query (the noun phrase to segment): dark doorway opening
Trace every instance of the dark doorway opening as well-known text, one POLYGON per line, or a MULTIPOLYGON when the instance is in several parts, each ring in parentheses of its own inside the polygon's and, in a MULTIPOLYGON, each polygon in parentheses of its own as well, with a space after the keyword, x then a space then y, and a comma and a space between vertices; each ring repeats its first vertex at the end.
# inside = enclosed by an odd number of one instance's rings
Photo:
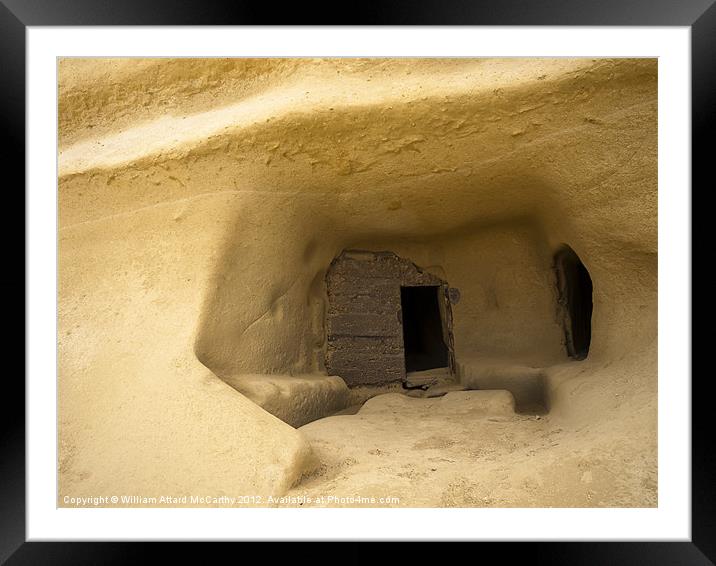
POLYGON ((448 349, 445 342, 439 301, 440 297, 440 286, 406 286, 401 288, 401 300, 405 362, 406 372, 422 371, 430 369, 448 367, 448 349))
POLYGON ((570 247, 565 245, 555 253, 555 267, 560 300, 564 313, 564 326, 568 356, 581 361, 587 357, 591 339, 591 322, 593 306, 592 297, 592 280, 586 268, 577 255, 570 247))

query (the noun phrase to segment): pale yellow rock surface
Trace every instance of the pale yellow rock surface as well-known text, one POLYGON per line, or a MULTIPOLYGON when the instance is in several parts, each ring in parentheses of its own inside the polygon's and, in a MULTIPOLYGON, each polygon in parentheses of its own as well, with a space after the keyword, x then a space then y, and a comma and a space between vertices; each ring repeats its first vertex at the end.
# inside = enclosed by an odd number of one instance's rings
POLYGON ((361 416, 390 413, 400 413, 418 408, 432 415, 439 416, 458 415, 468 413, 476 415, 494 415, 513 416, 514 410, 514 398, 510 392, 503 390, 486 390, 484 391, 452 391, 447 393, 439 398, 425 399, 416 401, 408 396, 394 393, 377 396, 367 401, 362 407, 359 412, 361 416))
POLYGON ((554 416, 539 417, 514 414, 511 409, 511 397, 503 391, 450 392, 439 399, 415 399, 401 395, 399 400, 387 395, 371 400, 355 415, 328 417, 300 428, 311 442, 321 463, 317 470, 289 492, 290 496, 303 501, 303 506, 337 507, 647 507, 656 505, 656 474, 651 452, 655 450, 654 429, 643 430, 634 425, 648 419, 649 409, 639 405, 623 406, 613 413, 615 401, 608 402, 609 418, 593 413, 577 426, 554 416))
MULTIPOLYGON (((180 60, 64 59, 59 62, 59 496, 115 491, 151 496, 162 493, 282 494, 310 473, 293 491, 404 489, 400 505, 619 505, 656 505, 657 169, 657 61, 652 59, 268 60, 180 60), (389 250, 438 275, 462 292, 460 302, 452 307, 457 364, 492 359, 544 372, 550 412, 541 419, 519 414, 502 423, 462 414, 446 417, 405 404, 393 417, 368 413, 319 419, 296 431, 227 384, 251 375, 323 376, 325 272, 334 257, 347 248, 389 250), (551 254, 564 242, 575 249, 595 284, 590 356, 581 363, 567 360, 556 306, 551 254), (456 459, 456 467, 433 472, 416 463, 426 449, 433 459, 456 459), (399 460, 371 460, 373 449, 401 453, 399 460), (423 487, 411 496, 406 489, 417 480, 423 487), (358 462, 342 468, 341 458, 358 462)), ((297 415, 279 404, 271 410, 289 420, 297 415)), ((348 405, 371 394, 350 391, 348 405)))
POLYGON ((281 494, 310 466, 310 446, 293 428, 259 408, 205 368, 193 353, 193 339, 203 291, 207 286, 206 264, 215 252, 216 236, 225 221, 216 209, 230 210, 222 197, 197 199, 181 217, 176 216, 182 204, 161 205, 119 218, 110 218, 63 228, 60 233, 59 328, 59 504, 63 506, 64 496, 135 495, 147 497, 204 495, 281 494))
POLYGON ((299 427, 310 422, 330 415, 346 408, 349 397, 349 390, 344 381, 338 376, 315 375, 241 375, 234 378, 227 378, 226 382, 259 406, 294 427, 299 427))

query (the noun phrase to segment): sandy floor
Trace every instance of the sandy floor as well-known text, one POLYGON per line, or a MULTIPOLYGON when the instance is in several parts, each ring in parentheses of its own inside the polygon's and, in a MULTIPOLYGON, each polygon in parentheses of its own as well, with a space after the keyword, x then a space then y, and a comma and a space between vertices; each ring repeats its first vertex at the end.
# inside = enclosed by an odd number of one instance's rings
POLYGON ((368 401, 357 414, 334 416, 310 423, 300 429, 309 439, 321 463, 317 471, 290 492, 288 496, 312 498, 298 504, 307 506, 496 507, 550 507, 651 506, 656 504, 656 478, 649 472, 655 468, 634 460, 633 442, 640 439, 622 437, 605 422, 603 430, 564 430, 551 416, 517 415, 505 401, 505 391, 467 391, 450 393, 437 399, 416 399, 397 393, 378 396, 368 401), (371 504, 362 504, 354 499, 320 501, 319 497, 348 498, 376 498, 371 504), (380 501, 380 497, 400 500, 380 501))

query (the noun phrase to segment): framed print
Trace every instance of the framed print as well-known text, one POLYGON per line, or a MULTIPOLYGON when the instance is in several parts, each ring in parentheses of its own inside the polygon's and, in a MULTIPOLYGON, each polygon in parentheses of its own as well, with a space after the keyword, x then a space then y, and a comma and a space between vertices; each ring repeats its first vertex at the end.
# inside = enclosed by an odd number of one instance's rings
POLYGON ((7 164, 26 188, 26 382, 16 380, 6 415, 2 555, 10 563, 120 563, 143 558, 136 541, 499 541, 503 555, 561 563, 710 564, 714 559, 714 512, 706 382, 691 370, 691 184, 706 182, 706 137, 713 113, 716 10, 709 2, 608 4, 476 5, 426 3, 361 11, 352 23, 320 15, 271 14, 257 6, 195 3, 101 6, 91 2, 29 3, 3 1, 2 24, 7 164))

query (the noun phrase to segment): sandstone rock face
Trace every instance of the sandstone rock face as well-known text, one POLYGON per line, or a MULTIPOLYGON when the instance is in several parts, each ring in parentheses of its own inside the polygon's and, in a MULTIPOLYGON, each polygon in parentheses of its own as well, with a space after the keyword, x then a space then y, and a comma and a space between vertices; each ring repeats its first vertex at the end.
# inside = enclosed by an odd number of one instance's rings
MULTIPOLYGON (((332 261, 345 250, 390 251, 461 291, 451 311, 455 362, 476 380, 495 367, 529 368, 541 377, 550 412, 548 423, 516 419, 542 438, 539 481, 570 476, 598 461, 621 478, 616 488, 598 474, 589 486, 571 483, 563 504, 654 505, 656 494, 657 173, 657 60, 648 59, 575 59, 368 60, 364 59, 175 60, 65 59, 59 62, 59 285, 58 310, 59 496, 127 490, 132 493, 283 493, 315 469, 316 442, 332 437, 338 446, 348 446, 324 425, 361 415, 324 418, 296 431, 295 426, 340 406, 341 385, 329 379, 287 385, 290 376, 326 378, 328 295, 326 277, 332 261), (565 244, 575 251, 594 282, 590 353, 582 362, 569 358, 554 271, 554 254, 565 244), (259 393, 258 376, 278 387, 279 394, 259 393), (552 446, 549 426, 571 440, 552 446)), ((424 498, 414 504, 483 504, 482 495, 456 484, 436 499, 424 498)), ((533 492, 513 478, 494 504, 525 503, 533 492)), ((372 481, 369 448, 349 456, 365 463, 365 481, 372 481)), ((359 421, 368 440, 385 424, 359 421)), ((531 458, 528 452, 505 456, 505 466, 531 458)), ((559 492, 534 501, 559 505, 559 492)), ((501 453, 503 436, 493 435, 494 456, 501 453)), ((508 484, 489 477, 493 495, 508 484)), ((519 481, 532 481, 526 467, 519 481)), ((479 472, 465 462, 465 474, 479 472)))
POLYGON ((299 427, 313 421, 330 415, 346 408, 348 400, 348 389, 345 382, 338 376, 314 375, 301 376, 267 375, 243 375, 225 380, 233 387, 259 406, 294 427, 299 427))
POLYGON ((133 494, 150 497, 240 493, 282 493, 311 466, 310 446, 299 433, 237 392, 199 362, 193 352, 193 336, 206 287, 206 259, 211 256, 223 219, 211 199, 195 204, 191 213, 176 220, 177 205, 160 205, 131 214, 65 227, 60 232, 58 309, 59 313, 59 505, 65 497, 83 493, 133 494), (210 215, 215 222, 208 228, 205 221, 210 215))

